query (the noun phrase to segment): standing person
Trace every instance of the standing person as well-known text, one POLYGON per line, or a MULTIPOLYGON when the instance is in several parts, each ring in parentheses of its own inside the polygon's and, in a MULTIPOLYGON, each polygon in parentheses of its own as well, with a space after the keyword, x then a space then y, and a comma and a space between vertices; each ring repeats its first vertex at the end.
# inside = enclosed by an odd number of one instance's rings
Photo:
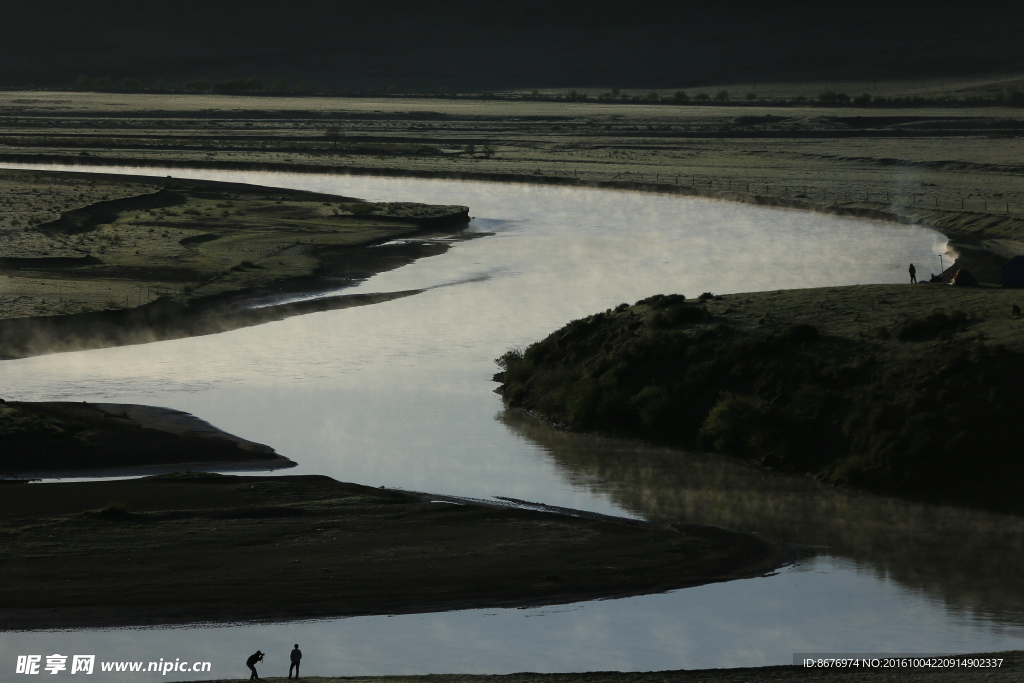
POLYGON ((291 664, 289 670, 288 679, 292 678, 292 668, 295 672, 295 679, 299 679, 299 670, 302 653, 297 642, 290 654, 290 658, 291 664))
POLYGON ((264 653, 258 650, 254 654, 250 655, 246 661, 246 665, 252 672, 249 680, 261 680, 255 668, 255 664, 263 661, 264 653))
POLYGON ((909 267, 909 272, 911 284, 917 284, 916 275, 916 269, 912 262, 909 267))

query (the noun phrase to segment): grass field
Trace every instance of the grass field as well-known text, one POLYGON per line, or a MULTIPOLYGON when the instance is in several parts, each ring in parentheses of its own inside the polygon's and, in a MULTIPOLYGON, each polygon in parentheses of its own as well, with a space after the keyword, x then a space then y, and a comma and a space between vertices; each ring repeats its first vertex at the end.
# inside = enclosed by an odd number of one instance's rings
POLYGON ((421 230, 429 223, 459 215, 465 208, 396 203, 368 203, 344 198, 238 186, 183 182, 128 182, 119 177, 0 170, 0 203, 13 208, 0 219, 0 319, 131 308, 162 298, 185 302, 255 289, 314 275, 323 264, 324 253, 375 243, 421 230))
POLYGON ((0 137, 0 160, 60 159, 85 163, 124 162, 210 166, 277 166, 331 172, 403 172, 497 179, 601 183, 622 187, 704 194, 742 201, 778 201, 815 210, 883 212, 896 220, 934 226, 952 234, 1024 241, 1024 114, 1011 107, 850 107, 734 105, 726 106, 469 99, 283 97, 43 92, 3 92, 0 97, 5 126, 0 137))

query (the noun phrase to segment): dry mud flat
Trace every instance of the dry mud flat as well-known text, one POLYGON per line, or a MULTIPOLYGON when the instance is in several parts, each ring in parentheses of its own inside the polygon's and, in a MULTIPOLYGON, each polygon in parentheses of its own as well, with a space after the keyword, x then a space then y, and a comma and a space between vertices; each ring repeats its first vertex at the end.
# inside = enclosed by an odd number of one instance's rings
POLYGON ((0 506, 0 629, 64 628, 208 621, 273 620, 354 615, 426 612, 467 608, 550 604, 661 591, 764 574, 789 561, 790 551, 782 543, 715 528, 676 524, 661 526, 593 515, 576 516, 439 499, 429 496, 342 483, 323 476, 242 477, 208 474, 172 474, 125 481, 6 486, 0 506))

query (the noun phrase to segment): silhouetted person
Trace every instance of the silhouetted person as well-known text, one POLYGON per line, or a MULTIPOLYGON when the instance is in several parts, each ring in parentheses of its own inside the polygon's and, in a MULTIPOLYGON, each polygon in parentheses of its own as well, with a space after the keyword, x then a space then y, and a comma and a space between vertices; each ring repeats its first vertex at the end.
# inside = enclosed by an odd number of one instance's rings
POLYGON ((249 680, 259 680, 260 678, 255 668, 255 664, 263 661, 264 655, 261 651, 257 650, 258 651, 247 658, 246 665, 252 672, 249 680))
POLYGON ((290 654, 290 660, 291 662, 289 670, 288 678, 292 678, 292 668, 295 672, 295 679, 299 679, 299 673, 300 661, 302 657, 302 653, 297 642, 290 654))
POLYGON ((916 274, 916 270, 915 266, 911 262, 909 269, 910 280, 912 284, 917 284, 916 274))

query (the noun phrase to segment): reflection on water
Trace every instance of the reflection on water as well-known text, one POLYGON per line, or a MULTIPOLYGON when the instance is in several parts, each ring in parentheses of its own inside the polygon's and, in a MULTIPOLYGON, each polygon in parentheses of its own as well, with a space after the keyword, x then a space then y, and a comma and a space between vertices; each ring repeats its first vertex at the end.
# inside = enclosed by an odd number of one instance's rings
POLYGON ((882 579, 891 579, 916 590, 942 596, 950 608, 968 610, 972 614, 1024 624, 1024 585, 1019 572, 1024 563, 1024 518, 946 506, 931 505, 831 488, 805 477, 776 474, 722 456, 646 446, 635 442, 574 434, 556 430, 512 408, 499 415, 509 429, 542 445, 569 479, 586 485, 637 515, 749 530, 798 543, 803 554, 846 558, 882 579))
MULTIPOLYGON (((906 262, 925 263, 945 247, 943 237, 925 229, 678 197, 553 187, 381 178, 202 171, 191 176, 323 191, 372 199, 466 204, 475 217, 468 230, 489 236, 454 243, 448 251, 375 276, 344 293, 423 291, 385 304, 317 313, 213 336, 23 359, 0 364, 4 398, 120 401, 160 405, 190 412, 231 433, 268 445, 298 463, 295 474, 316 473, 347 481, 480 498, 504 496, 605 513, 680 518, 777 536, 815 550, 808 560, 773 577, 689 589, 668 595, 592 603, 544 612, 518 610, 195 630, 78 632, 101 647, 168 657, 168 646, 241 653, 309 640, 324 659, 305 659, 309 673, 492 672, 735 666, 788 662, 795 651, 979 651, 1022 646, 1021 581, 1012 571, 1021 565, 1020 520, 833 492, 807 480, 777 477, 726 461, 557 432, 506 414, 492 388, 493 360, 510 346, 535 341, 571 319, 659 292, 723 292, 866 282, 903 282, 906 262)), ((9 654, 14 643, 50 643, 48 634, 4 634, 0 649, 9 654)), ((226 658, 217 675, 230 675, 238 663, 226 658)))
MULTIPOLYGON (((96 653, 100 659, 158 660, 178 658, 213 661, 213 679, 244 675, 244 658, 257 648, 269 653, 260 672, 263 676, 285 676, 288 649, 297 641, 303 650, 303 675, 369 675, 453 672, 508 674, 513 672, 638 671, 790 664, 793 652, 919 652, 953 653, 1020 648, 1024 629, 985 621, 951 620, 940 602, 837 558, 819 557, 770 577, 701 586, 666 594, 534 609, 472 610, 450 613, 357 618, 298 623, 181 629, 78 631, 67 633, 4 633, 0 639, 0 660, 5 666, 20 653, 96 653)), ((210 679, 208 675, 177 675, 175 680, 210 679)))

